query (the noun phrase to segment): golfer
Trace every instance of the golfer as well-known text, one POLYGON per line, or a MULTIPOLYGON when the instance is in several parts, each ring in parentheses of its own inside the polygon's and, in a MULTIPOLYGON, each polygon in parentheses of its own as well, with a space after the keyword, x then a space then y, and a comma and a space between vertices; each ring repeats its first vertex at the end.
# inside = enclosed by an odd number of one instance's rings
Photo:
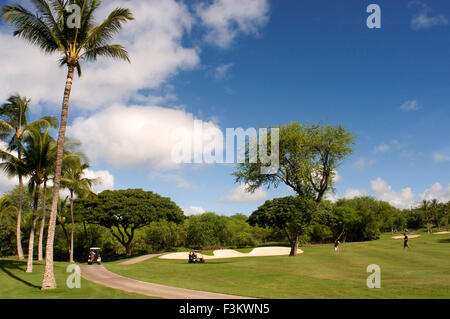
POLYGON ((338 240, 336 240, 334 244, 334 251, 337 252, 338 252, 339 248, 338 248, 340 241, 338 240))
POLYGON ((410 248, 410 247, 408 243, 408 237, 405 232, 404 237, 404 249, 406 248, 410 248))

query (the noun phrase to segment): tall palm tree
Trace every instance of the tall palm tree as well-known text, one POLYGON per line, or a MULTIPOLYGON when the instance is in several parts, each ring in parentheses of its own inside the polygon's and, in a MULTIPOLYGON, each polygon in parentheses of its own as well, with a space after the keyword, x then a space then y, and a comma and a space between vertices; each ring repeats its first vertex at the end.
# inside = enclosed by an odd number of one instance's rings
POLYGON ((95 179, 85 178, 85 171, 89 166, 88 162, 83 163, 80 159, 77 159, 72 161, 63 167, 63 174, 61 180, 61 186, 69 189, 70 195, 70 203, 71 225, 71 235, 69 253, 69 262, 73 263, 74 231, 74 220, 73 207, 74 195, 82 197, 94 194, 91 189, 92 186, 100 183, 100 179, 96 178, 95 179))
POLYGON ((128 54, 123 46, 107 44, 109 40, 121 30, 123 24, 133 19, 130 9, 120 8, 115 8, 101 24, 96 25, 94 21, 94 13, 101 4, 101 0, 31 0, 35 7, 35 13, 30 11, 19 5, 5 5, 1 11, 1 16, 4 21, 10 24, 16 29, 14 35, 22 38, 34 45, 39 46, 44 53, 49 54, 58 53, 62 56, 59 61, 61 66, 67 66, 67 75, 63 100, 60 126, 57 143, 57 152, 52 202, 47 240, 45 270, 41 289, 50 289, 57 288, 53 269, 53 248, 62 164, 63 152, 63 146, 67 123, 69 102, 75 70, 81 77, 81 60, 88 60, 94 61, 99 57, 108 57, 130 62, 128 54), (68 5, 77 5, 80 10, 80 15, 76 20, 74 26, 72 13, 68 9, 68 5))
MULTIPOLYGON (((48 167, 44 168, 43 173, 43 188, 42 211, 42 215, 39 235, 38 252, 38 259, 39 261, 43 260, 43 239, 46 219, 46 215, 47 209, 46 210, 47 194, 47 183, 51 178, 54 173, 56 158, 57 146, 58 145, 54 144, 51 149, 49 153, 49 163, 48 167)), ((75 161, 85 157, 85 155, 74 150, 81 144, 77 140, 65 139, 64 145, 63 166, 70 165, 71 162, 75 160, 75 161)))
MULTIPOLYGON (((31 100, 18 94, 16 94, 9 97, 6 103, 0 107, 0 138, 9 144, 9 151, 16 150, 18 155, 17 158, 20 163, 22 156, 22 143, 24 136, 30 128, 37 126, 42 127, 57 127, 58 124, 56 119, 51 117, 43 117, 29 124, 28 123, 28 111, 31 100)), ((17 253, 20 260, 24 259, 23 251, 21 241, 21 222, 23 206, 23 176, 19 170, 14 175, 18 176, 19 180, 19 204, 17 218, 16 231, 17 253)))
POLYGON ((34 199, 33 208, 32 223, 29 242, 27 267, 26 272, 32 272, 33 266, 33 260, 34 238, 37 220, 37 216, 39 205, 40 190, 43 183, 44 183, 45 173, 53 164, 53 157, 51 154, 52 149, 56 143, 54 139, 49 134, 48 129, 43 132, 36 128, 30 131, 26 136, 24 142, 24 165, 27 172, 29 172, 30 178, 28 185, 30 191, 34 191, 34 199))

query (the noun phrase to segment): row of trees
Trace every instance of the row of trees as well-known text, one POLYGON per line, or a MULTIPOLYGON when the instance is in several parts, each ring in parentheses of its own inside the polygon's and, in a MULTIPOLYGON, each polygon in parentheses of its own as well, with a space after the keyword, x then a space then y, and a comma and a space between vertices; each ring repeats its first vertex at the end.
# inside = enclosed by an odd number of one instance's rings
MULTIPOLYGON (((425 206, 421 205, 416 208, 400 210, 386 202, 367 197, 339 200, 335 203, 325 200, 313 211, 304 208, 308 203, 302 203, 298 196, 279 198, 266 202, 248 217, 241 214, 230 216, 221 216, 214 213, 208 213, 186 217, 178 206, 169 199, 139 189, 133 190, 104 191, 96 197, 77 198, 74 202, 72 214, 69 196, 59 200, 57 224, 55 235, 55 259, 60 260, 68 260, 67 251, 72 250, 74 260, 84 261, 88 247, 97 246, 102 247, 104 256, 108 258, 115 258, 119 256, 193 248, 205 249, 254 247, 259 245, 272 244, 294 243, 296 234, 300 232, 300 243, 331 243, 338 238, 342 241, 366 241, 378 239, 382 232, 402 232, 407 228, 411 229, 428 228, 432 230, 446 223, 450 209, 450 203, 436 203, 444 209, 438 219, 430 220, 425 206), (73 224, 73 237, 68 229, 73 224)), ((0 200, 0 255, 9 255, 15 252, 11 250, 15 243, 14 217, 17 212, 11 204, 18 201, 18 187, 0 200)), ((25 191, 24 202, 25 221, 23 231, 27 234, 31 232, 34 196, 25 191)))
MULTIPOLYGON (((51 117, 43 117, 30 123, 28 118, 30 99, 17 94, 10 97, 7 102, 0 107, 0 136, 6 144, 6 149, 0 151, 0 168, 11 178, 18 178, 18 196, 17 201, 8 200, 9 208, 17 207, 16 232, 16 242, 18 259, 24 259, 22 244, 22 228, 24 193, 24 187, 26 182, 28 192, 33 196, 31 223, 29 231, 27 265, 26 272, 32 272, 33 268, 34 243, 37 224, 39 217, 39 208, 41 212, 38 247, 38 260, 42 260, 44 252, 43 246, 46 224, 48 195, 47 191, 49 184, 53 182, 56 168, 57 148, 57 143, 50 133, 50 129, 58 127, 58 121, 51 117)), ((83 176, 85 169, 89 167, 87 159, 82 153, 76 150, 79 145, 77 141, 65 139, 64 145, 61 187, 68 189, 70 193, 70 203, 73 203, 74 195, 85 196, 92 194, 90 187, 99 181, 93 179, 88 179, 83 176)), ((69 250, 69 260, 73 261, 73 249, 69 250)), ((72 222, 71 238, 71 247, 73 247, 73 224, 72 222)))

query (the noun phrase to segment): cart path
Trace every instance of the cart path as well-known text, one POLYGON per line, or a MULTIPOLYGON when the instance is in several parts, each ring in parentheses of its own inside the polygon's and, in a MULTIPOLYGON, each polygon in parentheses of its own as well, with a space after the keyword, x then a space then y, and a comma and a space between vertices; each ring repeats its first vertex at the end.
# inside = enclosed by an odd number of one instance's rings
POLYGON ((120 265, 129 265, 138 263, 146 260, 152 258, 163 255, 161 254, 148 254, 150 255, 146 255, 135 258, 119 263, 117 264, 120 265))
POLYGON ((216 293, 173 287, 136 280, 118 275, 109 271, 101 265, 80 265, 82 277, 88 280, 101 285, 129 292, 155 297, 170 299, 251 299, 253 298, 216 293))

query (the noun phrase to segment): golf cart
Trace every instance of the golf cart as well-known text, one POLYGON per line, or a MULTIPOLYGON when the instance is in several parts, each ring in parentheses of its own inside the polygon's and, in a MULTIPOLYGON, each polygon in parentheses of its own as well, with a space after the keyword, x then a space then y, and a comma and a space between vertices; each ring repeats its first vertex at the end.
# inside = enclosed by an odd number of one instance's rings
POLYGON ((90 265, 94 263, 101 264, 100 248, 95 247, 91 247, 93 248, 90 248, 90 251, 88 259, 88 264, 90 265))
POLYGON ((203 256, 200 252, 200 250, 194 250, 189 253, 189 263, 204 263, 205 261, 203 256))

